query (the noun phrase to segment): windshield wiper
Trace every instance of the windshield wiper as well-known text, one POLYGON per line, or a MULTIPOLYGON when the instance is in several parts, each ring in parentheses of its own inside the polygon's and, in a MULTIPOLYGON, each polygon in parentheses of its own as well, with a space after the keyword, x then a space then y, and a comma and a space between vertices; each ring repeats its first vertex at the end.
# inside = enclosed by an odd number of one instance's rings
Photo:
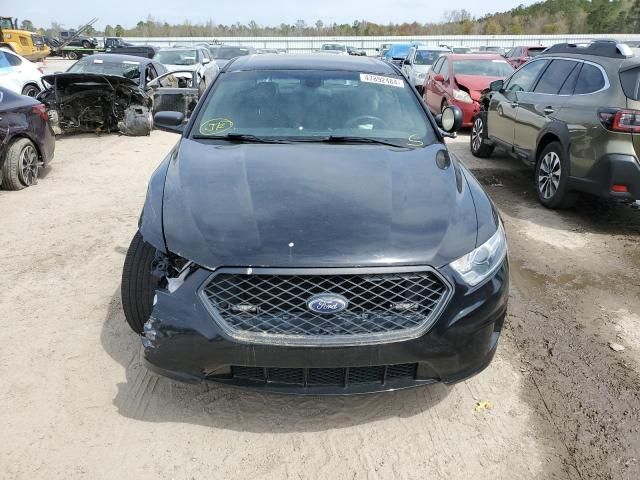
POLYGON ((373 144, 377 144, 391 146, 401 148, 410 148, 406 145, 403 145, 389 141, 377 138, 364 137, 352 136, 345 136, 331 135, 327 137, 322 137, 321 141, 324 143, 356 143, 373 144))
POLYGON ((224 135, 202 135, 200 134, 191 136, 194 139, 221 140, 225 140, 233 142, 246 143, 265 143, 282 144, 291 143, 287 140, 274 138, 259 137, 252 134, 231 133, 224 135))

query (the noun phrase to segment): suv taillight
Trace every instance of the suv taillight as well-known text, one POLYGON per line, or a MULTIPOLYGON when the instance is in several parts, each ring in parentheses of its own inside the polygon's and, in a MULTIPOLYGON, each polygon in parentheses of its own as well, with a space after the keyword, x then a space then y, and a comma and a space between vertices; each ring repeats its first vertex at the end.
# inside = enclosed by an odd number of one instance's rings
POLYGON ((599 112, 599 118, 603 126, 609 130, 624 133, 640 133, 640 111, 627 109, 601 109, 599 112))
POLYGON ((44 122, 48 121, 48 116, 45 105, 41 103, 32 106, 32 111, 33 113, 37 113, 44 122))

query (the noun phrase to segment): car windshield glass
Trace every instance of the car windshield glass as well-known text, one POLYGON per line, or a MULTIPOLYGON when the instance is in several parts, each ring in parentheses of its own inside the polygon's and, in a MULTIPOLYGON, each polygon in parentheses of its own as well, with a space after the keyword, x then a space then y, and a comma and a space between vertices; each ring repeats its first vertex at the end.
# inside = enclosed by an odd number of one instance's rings
POLYGON ((404 78, 400 76, 384 76, 345 71, 297 70, 272 71, 259 70, 225 73, 204 100, 204 104, 195 122, 194 135, 214 138, 229 135, 252 135, 259 138, 284 139, 295 141, 325 141, 330 137, 352 137, 381 140, 405 147, 418 148, 436 142, 436 135, 421 105, 404 78))
POLYGON ((210 50, 212 54, 215 59, 220 59, 229 60, 240 56, 244 56, 249 55, 249 51, 247 48, 233 47, 217 47, 210 50))
POLYGON ((132 80, 139 84, 140 74, 140 63, 135 61, 127 61, 117 62, 105 61, 101 59, 93 59, 87 57, 80 60, 70 67, 67 71, 74 73, 91 73, 121 76, 132 80))
POLYGON ((431 65, 445 52, 441 51, 417 50, 414 62, 417 65, 431 65))
POLYGON ((528 51, 528 56, 531 57, 535 57, 541 54, 546 48, 547 47, 537 47, 535 48, 529 48, 528 51))
POLYGON ((471 60, 458 60, 453 62, 454 75, 471 75, 480 76, 501 77, 505 77, 511 74, 513 70, 509 63, 504 60, 476 59, 471 60))
POLYGON ((389 49, 385 55, 388 58, 405 58, 411 49, 411 45, 395 45, 389 49))
POLYGON ((197 63, 197 53, 195 49, 182 49, 180 50, 162 50, 158 52, 154 58, 157 61, 163 64, 172 65, 193 65, 197 63))

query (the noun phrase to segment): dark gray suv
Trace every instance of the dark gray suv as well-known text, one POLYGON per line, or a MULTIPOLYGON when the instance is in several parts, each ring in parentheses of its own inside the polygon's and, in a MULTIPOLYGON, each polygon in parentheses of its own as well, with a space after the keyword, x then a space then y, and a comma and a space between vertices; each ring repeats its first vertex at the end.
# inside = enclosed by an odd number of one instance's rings
POLYGON ((627 45, 609 41, 597 41, 585 46, 559 44, 549 48, 544 53, 523 66, 506 79, 493 82, 484 97, 484 109, 474 118, 470 142, 471 152, 478 157, 489 157, 496 146, 504 147, 510 154, 535 168, 535 187, 540 203, 549 208, 569 208, 574 204, 580 192, 631 202, 640 199, 640 164, 637 157, 640 147, 640 59, 634 57, 627 45))

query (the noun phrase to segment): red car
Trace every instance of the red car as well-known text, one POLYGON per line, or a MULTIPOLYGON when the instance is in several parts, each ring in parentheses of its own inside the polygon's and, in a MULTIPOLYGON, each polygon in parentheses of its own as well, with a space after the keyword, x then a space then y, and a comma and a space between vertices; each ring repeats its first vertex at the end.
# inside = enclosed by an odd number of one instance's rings
POLYGON ((547 47, 541 46, 517 46, 508 51, 505 56, 508 62, 516 69, 527 62, 532 58, 542 53, 547 47))
POLYGON ((447 105, 456 105, 463 111, 463 127, 471 127, 473 117, 480 109, 480 100, 482 90, 486 89, 491 82, 508 76, 515 70, 502 56, 495 54, 450 54, 439 58, 429 71, 425 80, 423 97, 426 104, 432 113, 440 113, 447 105))

